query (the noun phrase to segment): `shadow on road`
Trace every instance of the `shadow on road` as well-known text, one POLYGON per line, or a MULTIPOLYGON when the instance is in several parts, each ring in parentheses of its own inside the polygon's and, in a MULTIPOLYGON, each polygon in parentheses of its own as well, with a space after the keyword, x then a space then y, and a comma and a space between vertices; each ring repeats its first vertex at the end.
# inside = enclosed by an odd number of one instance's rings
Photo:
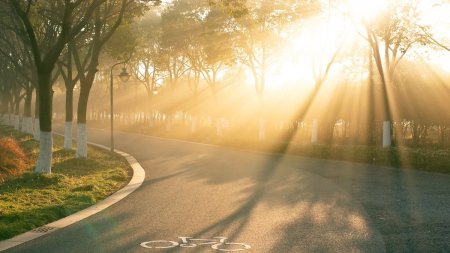
MULTIPOLYGON (((208 238, 216 236, 227 236, 231 241, 251 243, 255 252, 384 252, 413 252, 417 251, 442 252, 450 247, 450 217, 446 211, 450 208, 450 181, 448 176, 415 171, 405 171, 360 164, 244 152, 237 150, 170 141, 155 140, 148 143, 142 139, 142 143, 149 151, 137 149, 135 155, 150 172, 144 185, 139 189, 140 197, 147 197, 146 192, 167 191, 166 195, 151 200, 160 207, 152 215, 164 213, 161 217, 175 220, 176 225, 166 229, 163 225, 171 225, 160 220, 161 226, 148 230, 147 239, 165 239, 176 240, 176 230, 187 234, 180 234, 200 238, 208 238), (222 212, 202 207, 206 202, 210 205, 217 205, 224 201, 230 205, 222 212), (204 215, 203 220, 194 215, 204 215), (219 199, 210 198, 217 195, 219 199)), ((140 143, 137 136, 135 140, 128 137, 126 143, 140 143)), ((197 252, 198 249, 182 249, 188 252, 197 252)))
MULTIPOLYGON (((240 196, 232 196, 238 200, 236 206, 228 206, 231 211, 217 220, 210 222, 204 220, 207 224, 188 235, 197 238, 210 238, 216 236, 226 236, 231 241, 239 242, 242 238, 246 238, 249 233, 260 235, 267 244, 261 245, 254 245, 255 252, 346 252, 353 250, 359 252, 384 252, 383 242, 377 231, 373 228, 363 208, 357 203, 346 192, 329 180, 304 171, 304 168, 314 168, 324 161, 298 158, 294 161, 278 155, 263 155, 209 147, 200 149, 194 156, 190 153, 173 155, 168 153, 163 157, 158 157, 158 162, 152 165, 164 164, 167 175, 148 180, 140 190, 144 192, 148 190, 147 186, 167 180, 167 184, 175 179, 184 182, 198 182, 202 184, 217 186, 237 185, 244 180, 248 183, 240 190, 240 196)), ((174 248, 165 252, 176 252, 181 248, 174 248)), ((191 250, 184 248, 183 251, 195 252, 199 249, 191 250)), ((173 182, 172 187, 177 187, 177 183, 173 182)))

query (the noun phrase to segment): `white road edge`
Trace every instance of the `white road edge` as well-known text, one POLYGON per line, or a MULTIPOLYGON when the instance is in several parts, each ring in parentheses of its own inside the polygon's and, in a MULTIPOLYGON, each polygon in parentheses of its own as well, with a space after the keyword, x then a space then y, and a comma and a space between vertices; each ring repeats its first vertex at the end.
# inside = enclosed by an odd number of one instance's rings
MULTIPOLYGON (((0 252, 48 234, 75 223, 99 212, 107 208, 121 200, 130 194, 141 186, 145 178, 145 171, 135 158, 128 154, 118 150, 114 151, 124 157, 131 166, 133 170, 133 175, 129 183, 124 187, 110 196, 94 205, 71 215, 38 228, 24 233, 3 241, 0 241, 0 252)), ((109 147, 89 142, 89 144, 98 147, 109 150, 109 147)))

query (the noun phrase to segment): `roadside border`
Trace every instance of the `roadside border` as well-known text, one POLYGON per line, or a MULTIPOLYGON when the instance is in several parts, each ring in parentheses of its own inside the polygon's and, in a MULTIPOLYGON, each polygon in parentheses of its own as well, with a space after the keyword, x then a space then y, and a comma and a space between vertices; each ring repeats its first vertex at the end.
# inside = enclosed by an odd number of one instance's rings
MULTIPOLYGON (((71 215, 61 219, 24 233, 3 241, 0 241, 0 251, 3 251, 40 237, 56 231, 62 228, 66 227, 91 216, 113 205, 126 197, 141 186, 145 178, 145 171, 136 159, 131 155, 115 149, 115 153, 116 153, 124 157, 133 169, 133 175, 130 181, 127 185, 103 200, 83 210, 77 212, 71 215)), ((108 150, 110 148, 96 143, 95 143, 89 142, 90 145, 108 150)))

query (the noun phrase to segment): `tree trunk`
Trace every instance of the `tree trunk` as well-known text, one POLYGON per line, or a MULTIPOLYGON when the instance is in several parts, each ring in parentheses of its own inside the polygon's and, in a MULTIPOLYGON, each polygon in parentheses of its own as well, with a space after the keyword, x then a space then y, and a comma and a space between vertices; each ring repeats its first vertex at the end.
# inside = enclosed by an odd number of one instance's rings
POLYGON ((51 173, 52 153, 52 140, 52 132, 45 131, 41 131, 40 136, 40 151, 39 156, 36 167, 35 172, 40 173, 51 173))
POLYGON ((33 133, 32 118, 30 117, 25 117, 24 115, 22 125, 22 132, 24 132, 28 134, 35 134, 33 133))
POLYGON ((318 121, 317 119, 313 119, 312 123, 311 136, 311 142, 312 144, 316 144, 318 141, 318 121))
POLYGON ((20 128, 20 99, 18 95, 16 98, 16 100, 14 106, 14 126, 15 130, 19 130, 20 128))
POLYGON ((11 100, 9 101, 8 114, 8 125, 10 126, 14 126, 14 104, 13 100, 11 100))
POLYGON ((383 148, 387 148, 391 147, 391 122, 389 121, 384 121, 383 124, 383 135, 382 146, 383 148))
POLYGON ((40 140, 40 128, 39 111, 39 94, 38 89, 36 89, 36 93, 35 108, 35 113, 34 130, 34 139, 38 141, 40 140))
POLYGON ((264 116, 264 102, 262 94, 258 94, 259 103, 258 114, 258 140, 260 141, 264 141, 266 138, 266 130, 264 116))
POLYGON ((38 71, 39 85, 39 97, 39 116, 40 138, 40 151, 38 161, 36 167, 35 172, 40 173, 51 173, 52 155, 52 143, 53 145, 52 136, 52 105, 53 91, 51 87, 51 83, 50 79, 51 71, 47 70, 38 71))
POLYGON ((82 123, 78 122, 77 125, 77 150, 76 157, 79 158, 87 158, 87 136, 86 123, 82 123))
POLYGON ((67 150, 72 150, 72 135, 73 123, 72 121, 68 122, 66 120, 65 124, 64 139, 64 149, 67 150))
POLYGON ((90 88, 86 87, 86 85, 80 85, 81 89, 80 88, 80 93, 77 111, 77 151, 76 158, 87 158, 87 135, 86 128, 87 116, 86 118, 87 112, 87 108, 90 88))
POLYGON ((389 62, 386 56, 386 62, 385 67, 382 62, 382 58, 380 54, 380 48, 377 41, 375 36, 368 31, 368 37, 370 38, 369 42, 372 49, 373 55, 375 61, 375 65, 378 71, 381 81, 382 87, 382 103, 383 113, 384 123, 383 121, 382 146, 383 148, 387 148, 391 146, 391 122, 392 118, 389 101, 388 94, 388 85, 390 85, 391 77, 390 75, 389 62))
POLYGON ((368 95, 368 100, 367 127, 368 125, 367 143, 370 145, 375 145, 376 141, 375 140, 376 122, 375 118, 374 118, 376 114, 375 107, 375 88, 374 83, 375 85, 374 76, 374 66, 373 62, 372 51, 369 50, 369 56, 368 54, 369 62, 369 74, 368 95))
POLYGON ((24 105, 24 111, 22 127, 22 131, 29 134, 33 134, 33 130, 31 113, 31 109, 33 90, 35 90, 31 87, 26 93, 24 105))
POLYGON ((64 149, 69 150, 73 149, 72 148, 72 132, 73 112, 73 87, 67 87, 66 85, 66 101, 65 108, 66 113, 65 122, 64 143, 64 149))

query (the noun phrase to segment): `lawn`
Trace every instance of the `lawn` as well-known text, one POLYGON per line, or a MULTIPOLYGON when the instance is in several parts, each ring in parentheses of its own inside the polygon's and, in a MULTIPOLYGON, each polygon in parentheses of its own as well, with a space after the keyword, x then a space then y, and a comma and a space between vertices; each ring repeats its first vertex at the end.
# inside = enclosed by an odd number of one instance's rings
POLYGON ((333 160, 340 160, 386 166, 394 167, 404 169, 411 169, 450 174, 450 148, 393 146, 389 148, 382 148, 380 144, 375 146, 361 145, 315 144, 306 144, 295 141, 286 142, 283 138, 274 138, 270 140, 260 141, 256 138, 256 134, 251 135, 247 133, 237 134, 230 132, 224 132, 222 136, 218 137, 214 131, 199 131, 193 134, 183 126, 178 128, 174 127, 169 131, 162 127, 154 127, 150 128, 137 124, 124 127, 120 130, 131 132, 138 132, 152 136, 167 138, 171 138, 238 148, 274 153, 279 153, 333 160))
MULTIPOLYGON (((83 209, 105 198, 125 186, 130 179, 132 174, 131 169, 126 160, 117 155, 112 156, 108 151, 94 147, 88 147, 88 159, 76 159, 74 151, 67 151, 63 149, 63 138, 59 136, 54 136, 54 142, 52 174, 36 174, 32 172, 34 168, 39 149, 39 143, 33 140, 31 136, 15 131, 10 127, 0 126, 0 142, 15 140, 18 146, 14 152, 22 152, 26 156, 19 159, 13 164, 0 162, 0 186, 0 240, 7 239, 19 234, 54 221, 83 209), (20 168, 15 168, 19 162, 23 163, 20 168)), ((5 160, 6 156, 2 155, 0 160, 5 160)))

